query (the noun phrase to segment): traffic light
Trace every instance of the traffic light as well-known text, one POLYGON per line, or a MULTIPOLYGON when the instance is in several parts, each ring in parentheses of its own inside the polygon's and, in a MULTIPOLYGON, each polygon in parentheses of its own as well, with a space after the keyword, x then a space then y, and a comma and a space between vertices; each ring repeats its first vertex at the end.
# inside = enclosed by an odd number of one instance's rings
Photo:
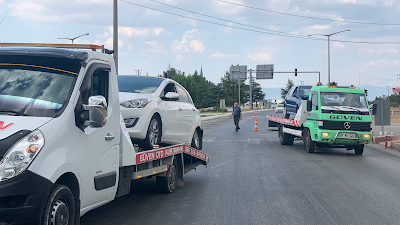
POLYGON ((297 69, 295 69, 295 76, 297 76, 297 69))

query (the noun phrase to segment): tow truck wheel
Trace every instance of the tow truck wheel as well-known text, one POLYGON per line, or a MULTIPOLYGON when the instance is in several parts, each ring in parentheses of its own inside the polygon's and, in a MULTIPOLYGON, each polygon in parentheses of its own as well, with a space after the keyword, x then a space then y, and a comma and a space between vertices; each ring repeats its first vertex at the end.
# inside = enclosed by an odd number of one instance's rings
POLYGON ((356 156, 357 155, 362 155, 363 154, 364 146, 363 144, 359 146, 355 146, 354 148, 356 156))
POLYGON ((316 142, 312 141, 310 132, 307 128, 305 131, 304 139, 305 139, 304 145, 308 153, 314 153, 315 147, 315 143, 316 142))
POLYGON ((161 122, 159 118, 155 115, 151 118, 149 125, 146 137, 143 141, 141 145, 142 149, 145 150, 149 150, 153 149, 153 146, 159 144, 161 140, 161 122))
POLYGON ((281 145, 293 145, 294 137, 293 135, 287 134, 283 132, 283 126, 281 126, 283 125, 279 126, 279 137, 281 145))
POLYGON ((43 214, 42 225, 73 225, 75 218, 75 200, 72 192, 67 186, 63 185, 56 184, 53 188, 45 206, 43 214))
POLYGON ((167 175, 166 177, 157 176, 156 178, 157 186, 160 191, 164 193, 171 193, 175 190, 177 182, 177 176, 178 174, 176 168, 177 163, 175 158, 173 161, 173 163, 169 168, 167 172, 166 171, 167 175))

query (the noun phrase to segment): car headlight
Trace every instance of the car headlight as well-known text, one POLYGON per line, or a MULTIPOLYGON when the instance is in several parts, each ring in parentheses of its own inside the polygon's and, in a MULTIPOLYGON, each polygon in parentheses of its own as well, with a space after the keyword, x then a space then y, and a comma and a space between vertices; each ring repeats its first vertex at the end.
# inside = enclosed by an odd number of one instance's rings
POLYGON ((16 176, 25 170, 30 164, 44 145, 45 142, 43 134, 38 130, 35 130, 14 144, 5 154, 3 158, 0 162, 0 181, 11 178, 16 176))
POLYGON ((153 100, 149 99, 135 99, 133 100, 129 100, 120 102, 120 105, 126 108, 143 108, 149 103, 153 100))

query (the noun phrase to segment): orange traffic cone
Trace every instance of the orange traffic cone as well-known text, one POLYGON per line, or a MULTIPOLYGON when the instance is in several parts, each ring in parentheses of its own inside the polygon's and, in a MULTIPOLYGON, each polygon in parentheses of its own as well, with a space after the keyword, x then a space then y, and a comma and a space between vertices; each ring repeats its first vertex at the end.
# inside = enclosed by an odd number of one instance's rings
POLYGON ((253 119, 257 119, 255 117, 255 114, 253 114, 253 119))
POLYGON ((258 109, 256 113, 258 115, 259 114, 258 111, 258 109))
POLYGON ((255 125, 255 126, 253 130, 255 131, 259 131, 258 126, 257 120, 256 118, 255 125))

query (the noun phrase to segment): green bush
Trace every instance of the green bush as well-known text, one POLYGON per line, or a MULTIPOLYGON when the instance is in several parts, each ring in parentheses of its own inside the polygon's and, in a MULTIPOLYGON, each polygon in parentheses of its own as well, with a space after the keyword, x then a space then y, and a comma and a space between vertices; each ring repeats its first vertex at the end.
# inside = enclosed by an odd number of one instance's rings
POLYGON ((390 102, 390 106, 393 107, 399 107, 400 104, 397 102, 390 102))

